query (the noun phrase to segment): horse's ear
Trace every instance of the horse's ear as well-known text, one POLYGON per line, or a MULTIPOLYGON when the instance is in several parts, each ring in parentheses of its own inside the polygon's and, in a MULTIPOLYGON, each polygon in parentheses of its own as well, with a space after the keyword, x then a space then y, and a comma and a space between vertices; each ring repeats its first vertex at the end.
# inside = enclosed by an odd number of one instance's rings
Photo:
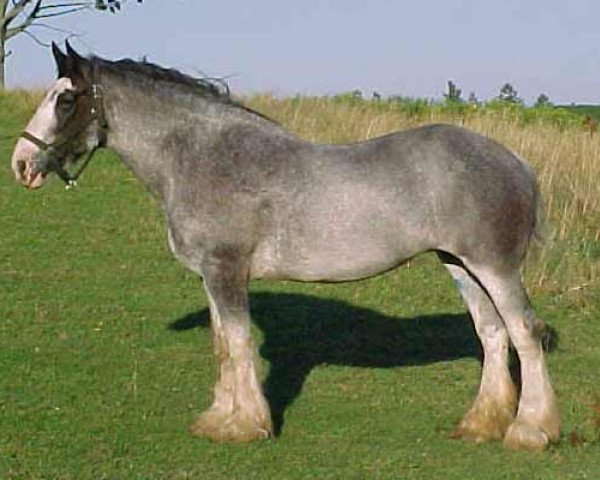
POLYGON ((86 59, 78 54, 70 44, 68 40, 65 41, 67 55, 77 64, 77 63, 81 63, 85 61, 86 59))
POLYGON ((66 77, 70 75, 71 66, 68 57, 60 49, 56 44, 57 43, 52 42, 52 51, 55 61, 57 68, 58 74, 58 78, 66 77))
POLYGON ((88 76, 90 68, 89 60, 83 57, 76 52, 70 44, 67 39, 65 42, 66 47, 67 59, 67 63, 69 64, 71 71, 69 76, 75 80, 79 77, 85 81, 88 76))

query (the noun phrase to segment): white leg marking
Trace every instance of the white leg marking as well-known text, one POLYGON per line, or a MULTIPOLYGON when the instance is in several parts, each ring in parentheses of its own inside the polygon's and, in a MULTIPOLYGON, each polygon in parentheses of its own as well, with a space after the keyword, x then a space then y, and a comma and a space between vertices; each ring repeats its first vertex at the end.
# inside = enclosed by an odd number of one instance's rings
POLYGON ((508 429, 505 438, 505 445, 510 448, 518 449, 541 450, 546 448, 549 442, 558 440, 560 433, 560 416, 546 366, 539 331, 544 323, 537 319, 524 290, 519 272, 514 272, 507 276, 487 271, 478 271, 477 276, 492 298, 507 327, 511 340, 517 351, 521 364, 522 390, 516 419, 508 429))
POLYGON ((468 306, 477 333, 481 341, 484 353, 482 376, 479 391, 473 405, 455 429, 453 436, 472 440, 478 442, 494 439, 503 439, 506 430, 514 418, 517 401, 516 390, 508 368, 508 333, 503 322, 485 291, 477 283, 462 266, 451 264, 445 264, 455 280, 468 306))
POLYGON ((219 374, 214 391, 214 401, 211 407, 198 418, 192 428, 194 434, 205 436, 217 441, 232 442, 242 442, 269 437, 272 432, 270 409, 263 395, 256 371, 257 362, 250 329, 250 320, 247 312, 232 313, 222 314, 208 286, 205 285, 210 307, 215 350, 219 365, 219 374))

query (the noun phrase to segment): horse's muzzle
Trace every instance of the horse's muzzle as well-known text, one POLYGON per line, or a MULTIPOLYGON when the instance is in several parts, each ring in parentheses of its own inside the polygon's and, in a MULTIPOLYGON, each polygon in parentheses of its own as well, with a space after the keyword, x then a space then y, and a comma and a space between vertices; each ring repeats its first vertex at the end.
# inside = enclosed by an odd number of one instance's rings
POLYGON ((19 141, 15 149, 12 160, 12 167, 16 180, 24 186, 30 189, 36 189, 41 187, 48 173, 40 160, 34 158, 40 153, 36 151, 35 147, 31 148, 26 142, 19 141))
POLYGON ((30 189, 36 189, 41 187, 47 175, 47 172, 40 168, 37 162, 29 162, 22 160, 16 161, 15 175, 18 181, 24 186, 30 189))

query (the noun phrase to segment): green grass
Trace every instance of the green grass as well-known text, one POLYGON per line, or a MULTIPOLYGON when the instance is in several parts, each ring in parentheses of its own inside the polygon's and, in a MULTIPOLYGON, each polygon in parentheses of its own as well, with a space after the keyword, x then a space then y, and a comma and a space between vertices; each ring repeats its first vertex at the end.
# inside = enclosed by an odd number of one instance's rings
POLYGON ((571 105, 567 106, 561 106, 561 108, 576 114, 583 116, 589 115, 591 117, 597 120, 600 120, 600 105, 571 105))
POLYGON ((16 185, 7 166, 12 145, 1 136, 22 129, 28 115, 16 105, 0 110, 0 154, 5 166, 0 173, 0 473, 1 479, 323 479, 417 478, 430 479, 596 479, 600 461, 599 314, 598 301, 575 303, 569 295, 539 294, 533 299, 539 313, 560 333, 559 347, 547 357, 565 422, 562 442, 545 453, 509 452, 498 443, 475 445, 448 438, 453 425, 466 411, 477 390, 480 372, 477 344, 463 306, 447 274, 432 257, 424 256, 385 276, 348 284, 302 284, 282 282, 255 282, 251 288, 255 338, 260 347, 266 388, 275 414, 283 423, 277 439, 246 445, 220 445, 189 436, 186 429, 196 414, 209 405, 216 367, 207 322, 206 303, 199 280, 175 261, 168 250, 159 207, 110 153, 99 154, 82 177, 79 190, 67 193, 57 180, 40 191, 29 192, 16 185))

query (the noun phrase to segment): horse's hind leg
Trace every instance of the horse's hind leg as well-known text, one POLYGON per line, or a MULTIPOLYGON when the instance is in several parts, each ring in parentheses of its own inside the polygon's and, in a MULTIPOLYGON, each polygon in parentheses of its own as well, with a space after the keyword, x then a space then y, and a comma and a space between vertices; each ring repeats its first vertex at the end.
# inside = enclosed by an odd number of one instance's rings
POLYGON ((507 430, 504 441, 507 447, 517 449, 541 450, 546 448, 549 442, 557 441, 560 433, 560 416, 545 362, 541 338, 544 328, 544 323, 536 317, 523 286, 519 270, 513 269, 484 268, 467 264, 469 270, 485 288, 506 326, 521 363, 521 395, 516 418, 507 430))
POLYGON ((232 251, 214 255, 202 266, 205 288, 209 301, 215 350, 219 364, 219 376, 214 389, 214 400, 212 406, 198 417, 191 429, 192 433, 222 442, 244 442, 269 437, 272 432, 270 410, 261 390, 256 370, 256 353, 252 340, 247 294, 247 270, 244 264, 232 251))
POLYGON ((505 432, 514 419, 517 402, 516 390, 508 368, 508 352, 509 342, 508 333, 503 322, 487 294, 474 278, 467 271, 459 260, 445 253, 439 253, 438 255, 453 277, 468 307, 483 348, 484 357, 481 382, 478 394, 472 406, 454 430, 453 437, 463 438, 479 442, 504 438, 505 432))

